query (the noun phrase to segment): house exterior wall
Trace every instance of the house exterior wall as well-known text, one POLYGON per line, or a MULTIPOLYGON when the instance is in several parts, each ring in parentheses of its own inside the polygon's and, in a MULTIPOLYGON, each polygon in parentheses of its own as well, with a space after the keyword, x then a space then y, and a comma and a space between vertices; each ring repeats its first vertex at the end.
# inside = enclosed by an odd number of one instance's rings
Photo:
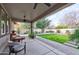
POLYGON ((8 43, 8 40, 10 40, 10 33, 12 29, 11 30, 12 26, 12 22, 8 15, 7 14, 2 6, 0 4, 0 53, 4 50, 8 43), (2 22, 3 22, 3 23, 2 24, 2 22))

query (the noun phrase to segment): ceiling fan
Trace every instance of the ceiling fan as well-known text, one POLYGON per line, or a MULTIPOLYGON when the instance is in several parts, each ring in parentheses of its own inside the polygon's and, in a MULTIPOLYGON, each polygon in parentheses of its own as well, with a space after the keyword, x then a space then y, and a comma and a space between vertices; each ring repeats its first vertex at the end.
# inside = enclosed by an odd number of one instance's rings
MULTIPOLYGON (((49 7, 52 5, 49 3, 42 3, 49 7)), ((39 3, 35 3, 33 9, 37 9, 36 8, 38 4, 39 3)))

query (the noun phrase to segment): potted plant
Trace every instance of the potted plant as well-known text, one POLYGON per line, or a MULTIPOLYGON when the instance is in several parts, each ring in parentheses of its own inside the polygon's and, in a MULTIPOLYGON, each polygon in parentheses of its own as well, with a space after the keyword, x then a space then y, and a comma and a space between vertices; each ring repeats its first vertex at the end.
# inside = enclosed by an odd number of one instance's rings
POLYGON ((29 33, 29 37, 33 39, 35 38, 35 33, 33 32, 31 33, 29 33))

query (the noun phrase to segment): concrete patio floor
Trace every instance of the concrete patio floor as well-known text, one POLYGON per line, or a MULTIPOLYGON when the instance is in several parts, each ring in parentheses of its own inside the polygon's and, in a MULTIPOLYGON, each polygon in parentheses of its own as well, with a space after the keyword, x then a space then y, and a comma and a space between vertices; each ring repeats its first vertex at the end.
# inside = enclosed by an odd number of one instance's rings
MULTIPOLYGON (((63 55, 65 54, 52 47, 36 39, 29 39, 27 36, 25 40, 26 40, 26 55, 63 55)), ((3 52, 4 53, 8 55, 9 50, 8 47, 6 47, 3 52)), ((19 55, 23 55, 24 51, 22 51, 17 54, 19 55)), ((13 53, 12 55, 14 55, 13 53)))
MULTIPOLYGON (((26 36, 25 42, 26 40, 26 54, 25 55, 79 55, 79 50, 65 45, 52 41, 46 40, 42 39, 44 40, 40 39, 36 38, 38 39, 31 39, 27 37, 26 36)), ((6 47, 3 52, 3 54, 4 52, 7 56, 9 51, 8 48, 9 47, 6 47)), ((25 51, 22 51, 17 54, 19 55, 24 55, 24 52, 25 51)), ((13 53, 12 55, 14 55, 13 53)))

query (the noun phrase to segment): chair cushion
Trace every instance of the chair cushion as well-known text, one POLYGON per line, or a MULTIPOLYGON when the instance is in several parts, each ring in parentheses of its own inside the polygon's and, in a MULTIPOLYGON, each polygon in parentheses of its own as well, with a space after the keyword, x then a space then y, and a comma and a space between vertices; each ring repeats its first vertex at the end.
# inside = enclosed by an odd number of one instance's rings
POLYGON ((14 50, 15 51, 19 51, 23 49, 24 49, 24 45, 18 44, 19 45, 15 45, 13 46, 14 50))
POLYGON ((24 49, 24 42, 20 43, 21 42, 9 42, 9 46, 13 46, 11 47, 15 50, 13 51, 17 51, 16 52, 21 50, 24 49))

